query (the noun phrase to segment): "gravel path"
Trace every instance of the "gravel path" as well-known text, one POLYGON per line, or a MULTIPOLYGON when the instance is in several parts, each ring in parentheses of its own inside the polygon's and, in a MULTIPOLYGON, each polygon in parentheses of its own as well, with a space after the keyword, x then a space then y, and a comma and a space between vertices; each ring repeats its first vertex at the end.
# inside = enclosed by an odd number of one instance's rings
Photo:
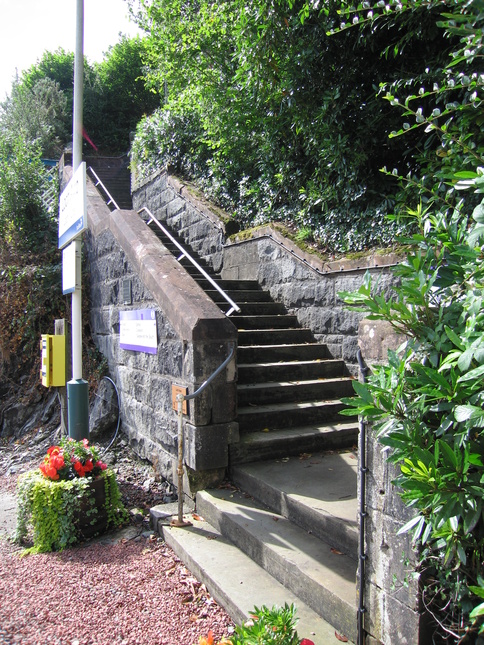
MULTIPOLYGON (((0 645, 172 645, 194 645, 211 630, 217 640, 233 631, 233 622, 210 596, 204 586, 198 582, 161 538, 148 530, 148 507, 164 501, 173 501, 173 495, 167 482, 156 482, 150 465, 137 459, 124 444, 105 460, 115 469, 125 505, 131 513, 131 538, 123 537, 123 533, 85 543, 62 552, 19 557, 19 548, 0 535, 0 645)), ((14 492, 18 473, 37 467, 52 437, 36 438, 37 442, 24 438, 23 443, 0 445, 0 496, 14 492)))

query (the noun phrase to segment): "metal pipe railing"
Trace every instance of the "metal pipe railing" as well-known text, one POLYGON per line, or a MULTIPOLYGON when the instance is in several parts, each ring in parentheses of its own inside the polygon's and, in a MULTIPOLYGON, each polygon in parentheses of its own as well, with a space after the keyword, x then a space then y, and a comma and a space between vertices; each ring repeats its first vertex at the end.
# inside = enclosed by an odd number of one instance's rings
MULTIPOLYGON (((365 530, 367 514, 366 505, 366 481, 368 470, 367 464, 366 443, 367 439, 366 434, 366 423, 361 416, 359 422, 359 454, 360 488, 359 521, 359 545, 358 549, 359 571, 359 594, 357 636, 357 645, 364 645, 365 641, 364 620, 364 616, 366 609, 364 601, 365 581, 365 575, 367 556, 365 549, 365 530)), ((360 372, 363 382, 365 382, 369 369, 364 363, 361 351, 362 350, 358 349, 357 356, 360 372)))
POLYGON ((99 184, 109 199, 106 203, 109 207, 109 204, 113 204, 116 210, 119 210, 119 207, 116 202, 107 189, 99 177, 91 166, 89 166, 88 169, 93 175, 95 178, 97 183, 95 184, 96 188, 99 184))
POLYGON ((155 223, 171 242, 181 251, 181 255, 177 258, 179 262, 185 256, 192 264, 224 298, 230 306, 230 308, 226 313, 227 317, 235 311, 240 313, 240 308, 212 278, 182 246, 162 224, 153 215, 147 207, 143 207, 138 212, 140 215, 144 210, 150 218, 150 220, 146 222, 148 224, 155 223))
POLYGON ((236 347, 234 344, 229 355, 224 361, 202 384, 192 395, 185 395, 181 393, 176 395, 178 418, 178 464, 177 468, 178 484, 178 512, 177 519, 171 521, 171 525, 177 527, 189 526, 190 522, 183 520, 183 499, 184 495, 183 488, 183 454, 184 450, 183 431, 183 402, 191 400, 199 396, 212 381, 222 372, 232 359, 235 353, 236 347))
POLYGON ((325 262, 328 266, 328 270, 322 270, 315 267, 306 259, 297 254, 296 252, 270 234, 264 234, 259 236, 233 242, 231 242, 230 246, 235 246, 247 244, 256 240, 263 239, 265 238, 270 240, 288 253, 306 267, 318 275, 323 276, 335 274, 351 273, 363 270, 370 270, 391 268, 398 265, 398 263, 389 263, 380 265, 366 266, 360 266, 344 269, 346 268, 333 269, 325 262))

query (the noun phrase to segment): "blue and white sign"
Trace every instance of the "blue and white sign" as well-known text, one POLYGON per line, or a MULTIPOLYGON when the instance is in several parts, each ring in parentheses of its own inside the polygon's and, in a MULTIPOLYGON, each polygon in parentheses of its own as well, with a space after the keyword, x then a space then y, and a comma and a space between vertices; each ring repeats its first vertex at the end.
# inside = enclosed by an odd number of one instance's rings
POLYGON ((122 349, 148 353, 153 354, 157 354, 157 334, 156 311, 151 309, 120 311, 120 346, 122 349))
POLYGON ((77 169, 73 176, 60 196, 59 205, 59 217, 58 248, 62 249, 71 241, 80 235, 87 227, 86 174, 86 165, 83 161, 77 169))

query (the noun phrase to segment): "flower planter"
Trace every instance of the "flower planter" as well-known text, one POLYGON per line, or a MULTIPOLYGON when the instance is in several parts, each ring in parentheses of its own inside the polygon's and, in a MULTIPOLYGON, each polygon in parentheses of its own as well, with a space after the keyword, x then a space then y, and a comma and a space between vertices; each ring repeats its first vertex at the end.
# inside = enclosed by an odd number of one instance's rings
POLYGON ((90 481, 80 500, 79 507, 79 511, 74 514, 74 523, 81 540, 88 539, 96 535, 105 532, 108 526, 108 516, 106 508, 106 497, 105 480, 103 477, 90 481))
POLYGON ((34 544, 28 551, 35 552, 60 551, 72 544, 92 537, 105 531, 109 528, 119 526, 127 520, 127 514, 122 504, 115 476, 99 459, 97 450, 84 439, 81 443, 65 438, 60 445, 49 448, 48 453, 40 467, 21 476, 18 483, 17 541, 31 540, 34 544))

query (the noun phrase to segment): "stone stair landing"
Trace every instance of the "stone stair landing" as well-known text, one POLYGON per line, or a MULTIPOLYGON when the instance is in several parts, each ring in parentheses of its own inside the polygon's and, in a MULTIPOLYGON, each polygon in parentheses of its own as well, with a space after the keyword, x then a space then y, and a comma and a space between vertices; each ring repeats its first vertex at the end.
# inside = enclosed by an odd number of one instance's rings
POLYGON ((255 605, 281 605, 295 603, 301 621, 298 627, 300 637, 308 637, 317 645, 338 643, 335 633, 346 636, 350 642, 356 641, 356 591, 355 587, 357 544, 356 458, 352 452, 329 452, 236 466, 232 474, 233 484, 214 490, 203 491, 197 494, 195 519, 189 528, 171 528, 166 521, 157 523, 156 508, 152 512, 154 523, 167 542, 236 621, 244 620, 255 605))

